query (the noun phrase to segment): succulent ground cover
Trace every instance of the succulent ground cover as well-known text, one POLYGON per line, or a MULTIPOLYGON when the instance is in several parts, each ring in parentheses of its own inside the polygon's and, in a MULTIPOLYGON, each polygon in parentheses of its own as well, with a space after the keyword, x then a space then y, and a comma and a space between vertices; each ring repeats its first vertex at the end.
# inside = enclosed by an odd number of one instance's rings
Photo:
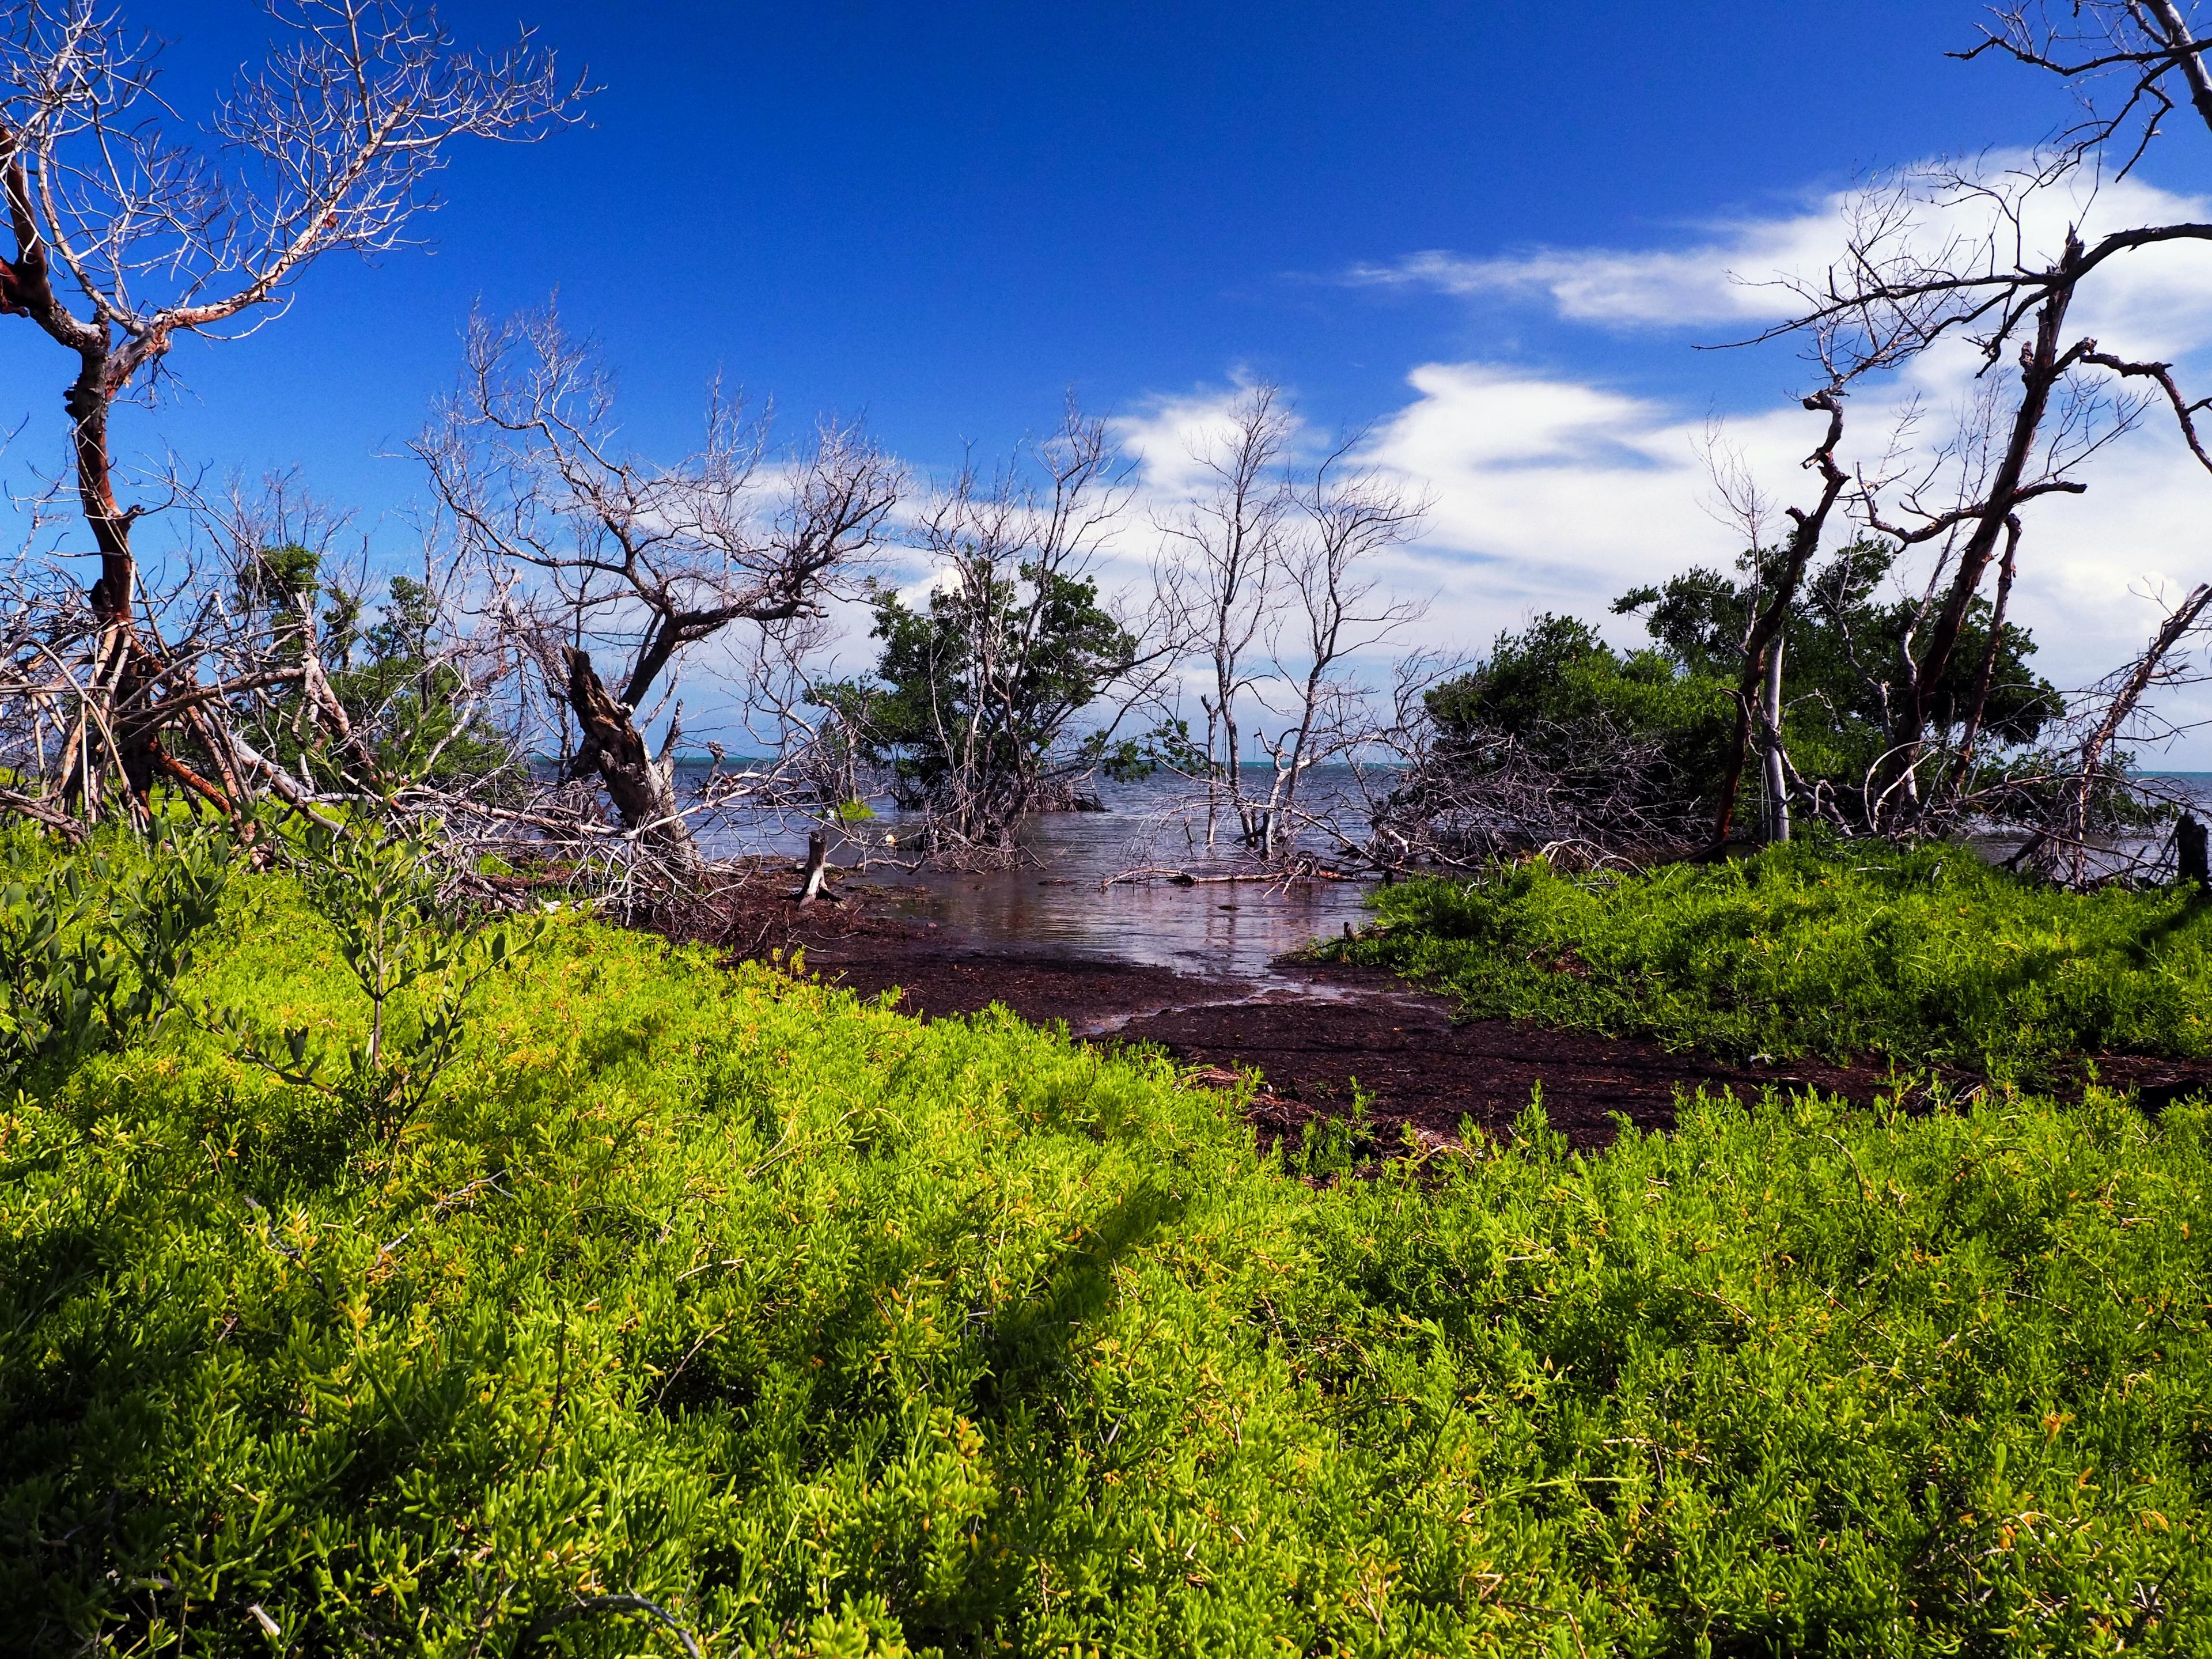
POLYGON ((2193 888, 2070 891, 2014 878, 1955 845, 1899 850, 1881 843, 1795 842, 1727 863, 1660 866, 1646 874, 1565 875, 1540 860, 1498 868, 1478 880, 1420 879, 1380 890, 1380 926, 1339 950, 1351 960, 1389 967, 1453 996, 1474 1017, 1522 1018, 1699 1048, 1729 1058, 1817 1056, 1842 1062, 1871 1057, 1904 1067, 1937 1066, 2026 1084, 2044 1081, 2069 1063, 2113 1053, 2198 1060, 2212 1054, 2212 908, 2193 888))
POLYGON ((21 1650, 208 1654, 1528 1653, 2203 1651, 2212 1641, 2211 1112, 2184 1103, 2154 1120, 2101 1093, 2069 1107, 1993 1089, 1960 1109, 1908 1115, 1805 1097, 1685 1103, 1678 1131, 1576 1154, 1531 1109, 1510 1139, 1353 1166, 1358 1137, 1341 1125, 1262 1157, 1233 1091, 1194 1087, 1156 1053, 1104 1053, 1000 1014, 923 1024, 813 982, 562 915, 463 1006, 425 979, 386 1009, 392 1052, 411 1052, 415 1022, 465 1018, 455 1057, 403 1122, 256 1060, 228 1030, 249 1022, 343 1052, 368 1019, 334 927, 289 877, 238 873, 174 990, 179 1016, 28 1066, 0 1118, 0 1628, 21 1650))

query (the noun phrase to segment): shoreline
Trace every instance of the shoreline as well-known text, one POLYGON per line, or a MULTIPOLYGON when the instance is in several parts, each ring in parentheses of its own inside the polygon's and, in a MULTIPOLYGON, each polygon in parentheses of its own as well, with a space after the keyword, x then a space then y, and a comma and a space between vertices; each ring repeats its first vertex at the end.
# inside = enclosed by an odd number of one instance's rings
POLYGON ((726 949, 735 960, 786 960, 803 950, 803 973, 868 1000, 897 992, 895 1007, 924 1020, 980 1014, 996 1002, 1032 1024, 1063 1024, 1076 1038, 1104 1045, 1152 1044, 1225 1085, 1248 1070, 1263 1079, 1248 1115, 1267 1140, 1297 1131, 1310 1119, 1352 1115, 1361 1095, 1382 1147, 1395 1146, 1407 1126, 1425 1143, 1455 1139, 1463 1119, 1493 1134, 1507 1133, 1539 1086, 1550 1127, 1580 1148, 1600 1148, 1616 1138, 1616 1113, 1644 1129, 1672 1129, 1677 1089, 1702 1085, 1753 1098, 1767 1087, 1813 1087, 1868 1105, 1889 1082, 1886 1070, 1802 1060, 1770 1066, 1735 1064, 1701 1053, 1669 1051, 1654 1042, 1507 1020, 1459 1020, 1449 999, 1417 988, 1382 969, 1279 957, 1263 977, 1198 975, 1061 947, 991 940, 887 910, 890 890, 849 879, 838 889, 841 902, 800 907, 782 893, 737 891, 714 929, 690 929, 684 936, 726 949))
MULTIPOLYGON (((1299 1133, 1309 1121, 1352 1116, 1363 1097, 1378 1149, 1395 1149, 1407 1129, 1424 1146, 1457 1139, 1463 1121, 1503 1139, 1539 1087, 1550 1127, 1578 1149, 1598 1150, 1616 1139, 1620 1116, 1642 1131, 1673 1129, 1677 1091, 1703 1087, 1754 1101, 1765 1089, 1814 1089, 1869 1107, 1880 1097, 1926 1100, 1926 1079, 1905 1083, 1885 1064, 1838 1065, 1808 1056, 1771 1064, 1730 1061, 1702 1051, 1522 1020, 1459 1019, 1453 1002, 1376 968, 1279 956, 1259 975, 1194 973, 1059 945, 1002 941, 897 912, 898 884, 848 878, 834 902, 800 907, 775 883, 750 884, 728 895, 715 925, 678 934, 726 950, 733 960, 786 960, 803 950, 803 973, 867 1000, 896 993, 896 1008, 924 1020, 976 1015, 997 1003, 1031 1024, 1063 1024, 1075 1038, 1106 1047, 1149 1043, 1221 1087, 1253 1071, 1261 1079, 1246 1113, 1266 1142, 1299 1133)), ((2111 1054, 2095 1057, 2046 1091, 2076 1099, 2090 1080, 2135 1097, 2148 1112, 2212 1086, 2212 1062, 2111 1054)), ((1948 1068, 1940 1079, 1960 1097, 1985 1079, 1948 1068)))

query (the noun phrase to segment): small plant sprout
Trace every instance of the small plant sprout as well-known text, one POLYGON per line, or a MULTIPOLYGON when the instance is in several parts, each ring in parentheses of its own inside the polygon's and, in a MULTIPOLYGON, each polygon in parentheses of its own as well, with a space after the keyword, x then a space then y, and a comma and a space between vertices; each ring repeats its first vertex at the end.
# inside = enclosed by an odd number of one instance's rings
POLYGON ((422 1109, 459 1050, 471 1002, 487 976, 507 969, 541 939, 546 922, 537 917, 520 933, 482 912, 441 904, 434 851, 418 837, 359 827, 343 831, 317 824, 310 827, 296 861, 296 872, 308 905, 335 933, 340 954, 368 1006, 367 1031, 337 1066, 306 1026, 270 1034, 253 1018, 234 1008, 206 1013, 202 1023, 229 1042, 236 1055, 295 1085, 318 1089, 356 1107, 385 1139, 392 1138, 422 1109))

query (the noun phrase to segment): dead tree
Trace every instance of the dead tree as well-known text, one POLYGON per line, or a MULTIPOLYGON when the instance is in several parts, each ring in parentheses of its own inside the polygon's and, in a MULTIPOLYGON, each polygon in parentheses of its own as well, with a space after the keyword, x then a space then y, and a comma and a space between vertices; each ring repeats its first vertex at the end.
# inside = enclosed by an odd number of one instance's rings
POLYGON ((1993 54, 2051 74, 2067 83, 2082 111, 2076 123, 2060 135, 2057 148, 2063 153, 2124 156, 2112 172, 2124 177, 2160 134, 2162 119, 2185 103, 2208 128, 2212 128, 2212 69, 2206 64, 2212 40, 2192 29, 2191 10, 2171 0, 2075 0, 2066 7, 1992 7, 1994 24, 1984 26, 1980 42, 1954 55, 1965 62, 1993 54))
POLYGON ((1206 480, 1201 495, 1158 523, 1173 551, 1162 569, 1162 586, 1207 687, 1200 694, 1206 728, 1200 771, 1206 793, 1206 845, 1213 848, 1224 816, 1248 842, 1256 830, 1243 792, 1242 706, 1271 665, 1263 662, 1265 637, 1278 608, 1285 524, 1295 503, 1281 467, 1297 424, 1275 385, 1261 382, 1243 389, 1231 408, 1224 430, 1200 434, 1189 455, 1206 480))
POLYGON ((562 745, 568 775, 596 777, 627 830, 679 870, 697 861, 691 832, 677 798, 673 768, 683 709, 674 704, 656 750, 645 730, 674 696, 673 672, 684 654, 742 624, 765 629, 818 615, 873 544, 903 485, 901 470, 855 427, 823 423, 804 449, 771 456, 767 424, 714 393, 701 448, 672 466, 651 463, 620 447, 615 435, 612 382, 587 346, 567 335, 550 310, 496 324, 471 320, 461 386, 413 447, 472 557, 507 586, 507 617, 537 651, 544 678, 568 716, 562 745), (619 690, 605 681, 594 656, 621 659, 619 690))
POLYGON ((458 51, 428 11, 394 0, 289 0, 271 9, 281 34, 263 66, 243 75, 201 132, 179 128, 154 89, 157 49, 91 0, 20 0, 8 8, 0 53, 0 189, 5 195, 13 254, 0 262, 0 312, 33 324, 72 362, 64 399, 75 495, 100 568, 86 597, 94 627, 79 692, 85 736, 62 790, 84 812, 100 810, 106 772, 137 810, 159 775, 233 811, 249 787, 216 720, 225 694, 180 688, 190 676, 150 630, 131 534, 148 503, 124 503, 112 446, 112 412, 119 401, 152 399, 179 337, 233 337, 283 314, 307 268, 332 252, 373 256, 404 246, 456 139, 532 140, 576 118, 584 88, 558 80, 553 59, 526 35, 500 54, 458 51), (201 777, 164 738, 183 732, 220 775, 201 777))
POLYGON ((1827 415, 1824 437, 1803 465, 1820 477, 1820 491, 1811 508, 1790 507, 1792 532, 1765 586, 1764 602, 1754 613, 1740 646, 1744 663, 1736 694, 1737 714, 1724 766, 1713 832, 1715 848, 1724 846, 1730 834, 1745 763, 1756 722, 1764 757, 1770 840, 1788 840, 1788 785, 1782 738, 1784 633, 1807 568, 1819 548, 1827 520, 1850 480, 1835 457, 1844 430, 1843 386, 1836 385, 1802 398, 1803 408, 1827 415))
POLYGON ((2092 809, 2100 787, 2112 783, 2109 757, 2112 746, 2141 711, 2146 693, 2156 685, 2175 684, 2190 676, 2188 666, 2175 657, 2177 647, 2196 629, 2212 598, 2212 584, 2199 584, 2171 610, 2141 654, 2131 663, 2112 675, 2096 690, 2083 718, 2082 734, 2071 764, 2058 780, 2057 806, 2045 824, 2014 857, 2014 865, 2025 865, 2079 887, 2092 875, 2092 809))
POLYGON ((1948 167, 1899 176, 1864 194, 1856 205, 1847 253, 1817 282, 1790 283, 1804 304, 1797 315, 1762 338, 1808 327, 1889 334, 1901 356, 1954 335, 1972 342, 1990 374, 2014 363, 2016 391, 1980 489, 1943 509, 1869 520, 1905 546, 1944 544, 1947 567, 1917 629, 1900 654, 1886 788, 1911 793, 1933 704, 1989 568, 2016 549, 2021 508, 2044 494, 2081 492, 2069 470, 2132 422, 2136 406, 2081 384, 2094 371, 2156 387, 2197 461, 2212 467, 2196 424, 2207 403, 2186 395, 2168 363, 2124 359, 2072 331, 2068 319, 2079 294, 2118 262, 2165 245, 2212 241, 2212 222, 2138 224, 2094 234, 2059 191, 2078 181, 2124 177, 2160 134, 2163 119, 2185 106, 2212 131, 2212 40, 2193 33, 2187 12, 2172 0, 2081 0, 2066 8, 2007 8, 1960 58, 2006 57, 2062 80, 2083 113, 2017 170, 1992 178, 1948 167), (1979 207, 1987 211, 1984 230, 1944 234, 1926 221, 1979 207), (2054 210, 2067 219, 2063 236, 2039 246, 2030 221, 2054 210))
POLYGON ((1933 546, 1942 552, 1921 622, 1901 640, 1888 696, 1890 751, 1883 787, 1917 799, 1917 775, 1934 706, 1984 577, 2026 505, 2046 495, 2083 493, 2073 469, 2131 425, 2135 409, 2076 378, 2096 349, 2094 339, 2068 337, 2066 320, 2080 284, 2130 241, 2110 237, 2087 246, 2070 228, 2056 258, 2021 271, 2010 266, 2014 252, 2027 259, 2023 219, 2028 204, 2054 182, 2046 168, 1995 186, 1953 173, 1899 179, 1857 210, 1849 253, 1820 289, 1802 289, 1812 305, 1794 324, 1881 339, 1887 362, 1929 349, 1952 332, 1969 337, 1991 374, 2013 347, 2017 362, 1997 441, 1971 487, 1957 489, 1940 463, 1905 486, 1893 505, 1882 499, 1898 480, 1862 478, 1857 503, 1866 524, 1906 550, 1933 546), (1912 209, 1932 198, 1952 208, 1983 204, 2008 234, 1951 240, 1930 257, 1911 246, 1912 209), (1930 489, 1948 494, 1948 501, 1926 502, 1930 489))
POLYGON ((1346 673, 1358 656, 1387 642, 1426 614, 1425 602, 1388 595, 1374 565, 1385 552, 1418 535, 1430 503, 1375 470, 1358 466, 1353 457, 1367 434, 1357 430, 1343 437, 1292 494, 1297 514, 1285 527, 1280 571, 1294 638, 1270 641, 1293 692, 1275 739, 1255 732, 1275 768, 1259 837, 1261 852, 1272 857, 1290 849, 1310 816, 1301 809, 1301 787, 1311 769, 1355 753, 1372 742, 1376 726, 1370 690, 1346 673))
POLYGON ((1425 603, 1386 591, 1376 562, 1418 533, 1430 502, 1360 458, 1365 431, 1344 434, 1309 468, 1294 452, 1300 422, 1279 388, 1264 382, 1243 388, 1213 428, 1199 433, 1188 449, 1201 485, 1192 499, 1158 520, 1166 550, 1155 582, 1185 660, 1195 667, 1205 722, 1202 737, 1170 747, 1171 762, 1202 786, 1206 848, 1213 852, 1225 824, 1243 856, 1289 857, 1302 828, 1338 842, 1341 827, 1311 809, 1308 787, 1314 768, 1357 752, 1379 727, 1371 689, 1350 673, 1355 660, 1419 619, 1425 603), (1265 794, 1253 791, 1243 775, 1248 757, 1273 763, 1265 794))

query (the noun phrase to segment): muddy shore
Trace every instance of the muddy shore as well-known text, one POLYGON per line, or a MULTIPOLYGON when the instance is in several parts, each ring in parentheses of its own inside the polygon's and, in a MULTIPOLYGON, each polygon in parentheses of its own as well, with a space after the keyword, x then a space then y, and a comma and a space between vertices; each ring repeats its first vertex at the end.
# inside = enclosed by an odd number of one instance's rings
MULTIPOLYGON (((1087 1042, 1151 1044, 1226 1083, 1250 1070, 1263 1079, 1250 1115, 1266 1138, 1296 1132, 1308 1118, 1350 1113, 1361 1095, 1383 1146, 1396 1146, 1403 1125, 1430 1139, 1455 1137, 1463 1121, 1503 1135, 1540 1087, 1550 1126, 1584 1148, 1610 1143, 1622 1118, 1641 1128, 1671 1128, 1678 1091, 1699 1087, 1753 1098, 1767 1087, 1814 1087, 1864 1103, 1898 1090, 1887 1068, 1798 1060, 1774 1066, 1738 1064, 1699 1052, 1516 1021, 1455 1019, 1452 1004, 1378 969, 1279 958, 1261 975, 1194 973, 1077 951, 987 939, 901 913, 898 888, 853 880, 842 884, 842 902, 796 906, 781 875, 745 886, 698 937, 746 960, 804 950, 804 972, 868 998, 896 994, 896 1006, 923 1018, 972 1015, 998 1003, 1033 1023, 1060 1022, 1087 1042)), ((2072 1096, 2092 1077, 2154 1112, 2184 1096, 2212 1091, 2212 1064, 2105 1054, 2052 1086, 2072 1096)), ((1955 1098, 1978 1082, 1964 1073, 1945 1079, 1955 1098)))
POLYGON ((884 894, 853 882, 839 904, 798 907, 765 886, 731 909, 714 942, 748 959, 802 949, 806 973, 869 998, 896 992, 899 1008, 925 1018, 973 1014, 998 1003, 1034 1023, 1061 1022, 1086 1041, 1157 1044, 1186 1064, 1231 1074, 1255 1069, 1265 1081, 1252 1115, 1264 1133, 1279 1134, 1313 1115, 1350 1112, 1359 1092, 1386 1145, 1407 1124, 1431 1138, 1455 1136, 1463 1121, 1504 1132, 1540 1087, 1550 1125, 1581 1146, 1602 1146, 1614 1137, 1616 1115, 1644 1127, 1671 1127, 1677 1090, 1701 1085, 1753 1096, 1769 1085, 1811 1086, 1869 1102, 1885 1081, 1876 1071, 1800 1061, 1776 1067, 1734 1066, 1704 1054, 1513 1021, 1455 1021, 1450 1004, 1378 970, 1317 963, 1278 962, 1263 978, 1214 977, 1101 957, 976 939, 890 911, 884 894))

